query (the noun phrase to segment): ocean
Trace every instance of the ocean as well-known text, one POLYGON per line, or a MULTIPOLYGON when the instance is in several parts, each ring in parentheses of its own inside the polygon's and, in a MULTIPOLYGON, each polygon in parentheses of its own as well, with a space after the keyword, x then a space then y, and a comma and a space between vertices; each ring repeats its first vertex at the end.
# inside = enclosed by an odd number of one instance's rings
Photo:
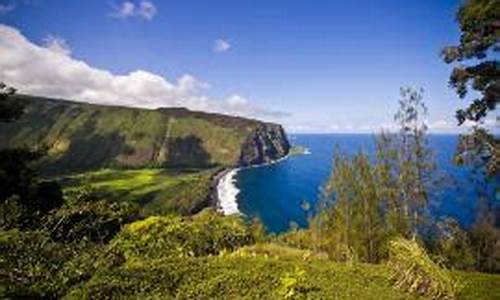
MULTIPOLYGON (((334 134, 326 135, 298 134, 289 136, 291 144, 304 146, 309 150, 310 154, 292 156, 270 165, 233 170, 224 176, 219 183, 218 190, 221 208, 226 214, 239 213, 248 218, 259 218, 263 223, 269 232, 282 232, 288 229, 292 222, 302 227, 307 226, 307 214, 301 207, 305 200, 314 206, 318 199, 320 188, 328 179, 331 173, 333 150, 336 145, 345 153, 354 154, 361 150, 369 155, 373 155, 375 150, 374 136, 369 134, 334 134)), ((458 139, 458 135, 429 135, 429 143, 434 155, 440 180, 435 189, 431 189, 430 213, 437 218, 451 216, 459 220, 464 226, 468 226, 474 221, 477 200, 483 181, 477 173, 466 167, 460 167, 453 164, 453 159, 458 139)))

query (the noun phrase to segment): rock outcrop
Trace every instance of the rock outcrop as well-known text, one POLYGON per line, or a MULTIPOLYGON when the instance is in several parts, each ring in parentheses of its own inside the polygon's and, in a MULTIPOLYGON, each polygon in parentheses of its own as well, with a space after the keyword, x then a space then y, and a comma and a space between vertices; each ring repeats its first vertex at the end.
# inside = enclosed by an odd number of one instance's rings
POLYGON ((261 164, 272 162, 285 156, 289 153, 290 146, 284 130, 281 125, 266 123, 262 124, 259 124, 248 137, 242 146, 241 155, 239 162, 240 166, 245 166, 261 164))

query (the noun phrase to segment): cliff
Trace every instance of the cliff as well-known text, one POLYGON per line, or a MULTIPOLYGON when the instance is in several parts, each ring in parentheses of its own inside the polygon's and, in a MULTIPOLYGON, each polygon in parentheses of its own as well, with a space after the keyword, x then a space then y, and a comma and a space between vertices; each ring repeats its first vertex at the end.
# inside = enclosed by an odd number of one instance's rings
POLYGON ((26 112, 22 118, 16 122, 0 125, 0 148, 20 146, 37 147, 43 146, 48 148, 48 155, 42 163, 45 170, 50 173, 96 169, 106 167, 129 167, 202 168, 216 166, 228 166, 258 164, 281 158, 287 154, 290 147, 283 129, 280 125, 224 115, 190 111, 183 108, 163 108, 155 110, 99 105, 27 96, 17 96, 18 100, 26 104, 26 112))
POLYGON ((290 145, 283 129, 280 125, 272 124, 258 124, 254 130, 249 134, 243 145, 239 162, 243 166, 267 163, 283 157, 289 153, 290 145))

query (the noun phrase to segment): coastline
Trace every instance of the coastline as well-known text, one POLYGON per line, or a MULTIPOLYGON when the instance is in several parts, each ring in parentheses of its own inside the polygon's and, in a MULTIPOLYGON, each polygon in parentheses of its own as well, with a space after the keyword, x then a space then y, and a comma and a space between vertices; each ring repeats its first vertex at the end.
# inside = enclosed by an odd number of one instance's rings
POLYGON ((212 207, 214 207, 224 215, 241 214, 241 213, 238 209, 237 200, 237 196, 240 191, 235 185, 235 178, 239 171, 245 169, 257 168, 270 166, 282 162, 291 156, 289 152, 288 154, 278 159, 259 164, 246 166, 224 168, 215 174, 212 180, 210 190, 210 202, 212 207))

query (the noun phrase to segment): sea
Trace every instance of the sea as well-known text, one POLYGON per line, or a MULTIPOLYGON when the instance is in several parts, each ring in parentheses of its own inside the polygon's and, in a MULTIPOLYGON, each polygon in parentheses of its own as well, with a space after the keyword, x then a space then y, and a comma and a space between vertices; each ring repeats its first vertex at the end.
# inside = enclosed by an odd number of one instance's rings
MULTIPOLYGON (((300 145, 307 149, 306 154, 290 156, 275 163, 255 167, 235 169, 227 173, 219 182, 218 187, 219 205, 225 214, 240 214, 249 219, 259 218, 269 232, 279 233, 287 230, 292 226, 306 227, 311 213, 303 209, 305 201, 314 207, 319 198, 321 188, 331 175, 334 149, 337 147, 346 154, 353 155, 361 151, 373 157, 375 150, 375 136, 370 134, 297 134, 288 136, 292 145, 300 145)), ((495 198, 495 184, 487 183, 480 173, 471 168, 454 165, 453 159, 458 140, 458 135, 436 135, 428 135, 429 146, 432 151, 437 166, 436 175, 437 181, 430 189, 430 201, 429 210, 432 217, 438 219, 450 216, 456 218, 465 227, 469 226, 476 217, 478 199, 482 196, 495 198)))

